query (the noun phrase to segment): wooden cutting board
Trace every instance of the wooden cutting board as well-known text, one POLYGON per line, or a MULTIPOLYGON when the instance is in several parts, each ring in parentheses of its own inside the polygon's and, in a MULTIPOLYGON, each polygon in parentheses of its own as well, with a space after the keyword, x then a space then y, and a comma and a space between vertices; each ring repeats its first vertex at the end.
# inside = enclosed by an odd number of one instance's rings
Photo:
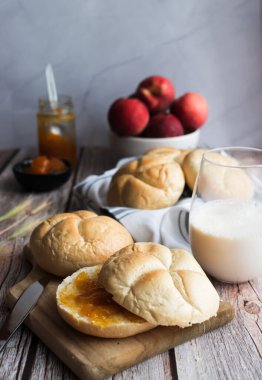
MULTIPOLYGON (((228 302, 221 301, 219 310, 217 316, 201 324, 194 325, 190 327, 182 329, 177 327, 158 327, 149 331, 132 337, 121 339, 106 339, 89 336, 76 331, 64 322, 59 315, 56 309, 55 295, 57 287, 61 280, 50 275, 50 280, 37 304, 25 321, 26 325, 71 369, 80 379, 104 379, 132 366, 138 363, 178 345, 202 335, 207 332, 224 325, 233 319, 234 315, 234 310, 228 302)), ((9 305, 12 306, 24 290, 35 280, 47 275, 48 274, 38 267, 34 266, 30 274, 23 280, 19 283, 13 286, 9 291, 7 300, 9 305)), ((26 248, 25 253, 28 259, 31 261, 30 252, 26 248)))

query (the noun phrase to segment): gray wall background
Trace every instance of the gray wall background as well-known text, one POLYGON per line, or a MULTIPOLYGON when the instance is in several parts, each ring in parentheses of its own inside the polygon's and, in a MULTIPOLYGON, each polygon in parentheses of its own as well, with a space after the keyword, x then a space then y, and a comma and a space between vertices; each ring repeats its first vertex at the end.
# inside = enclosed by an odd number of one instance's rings
POLYGON ((209 121, 202 130, 201 141, 212 146, 225 145, 249 145, 262 147, 262 52, 261 5, 259 0, 59 0, 0 0, 0 148, 31 146, 37 144, 36 123, 35 118, 38 97, 46 92, 44 70, 46 63, 51 62, 54 68, 59 92, 72 95, 77 113, 77 133, 80 144, 106 144, 108 129, 106 119, 107 108, 115 98, 132 93, 140 80, 149 75, 156 74, 167 76, 174 82, 178 95, 188 91, 198 91, 208 98, 210 110, 209 121))

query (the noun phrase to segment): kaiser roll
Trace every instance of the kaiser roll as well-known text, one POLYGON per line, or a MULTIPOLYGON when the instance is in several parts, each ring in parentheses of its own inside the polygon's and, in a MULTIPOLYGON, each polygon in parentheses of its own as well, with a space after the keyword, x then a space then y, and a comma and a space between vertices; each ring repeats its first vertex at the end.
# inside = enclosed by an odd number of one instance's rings
POLYGON ((201 172, 201 176, 199 177, 198 190, 201 196, 206 200, 231 198, 240 199, 249 199, 253 197, 254 189, 251 181, 244 170, 239 167, 236 159, 228 155, 224 155, 215 151, 209 151, 205 149, 196 149, 189 153, 184 160, 182 166, 185 176, 186 182, 192 191, 199 172, 203 155, 205 155, 205 160, 201 172))
POLYGON ((30 246, 34 259, 39 266, 48 272, 60 276, 66 276, 85 266, 92 266, 102 263, 115 252, 133 242, 132 238, 128 231, 119 223, 111 218, 104 216, 99 216, 92 212, 86 211, 78 211, 71 213, 64 213, 56 215, 48 219, 35 228, 30 239, 30 246))
POLYGON ((193 191, 195 182, 197 178, 199 171, 203 154, 208 151, 205 149, 195 149, 188 153, 185 157, 182 164, 182 168, 185 176, 185 181, 189 188, 193 191))
POLYGON ((177 162, 181 165, 186 155, 190 152, 191 152, 191 149, 179 149, 174 147, 168 146, 164 146, 160 147, 152 148, 146 152, 146 155, 157 156, 161 156, 163 155, 168 156, 172 156, 175 160, 177 162))
POLYGON ((205 159, 204 164, 201 170, 201 175, 199 176, 198 191, 204 200, 225 199, 230 199, 232 198, 242 200, 248 200, 252 198, 254 193, 254 188, 251 180, 245 171, 238 165, 238 161, 233 157, 212 151, 210 151, 205 153, 205 159))
POLYGON ((104 264, 99 275, 99 281, 108 292, 112 294, 115 301, 131 312, 143 318, 152 324, 165 325, 176 325, 182 327, 186 327, 196 323, 200 323, 216 315, 219 307, 219 297, 215 289, 199 265, 191 254, 181 249, 169 249, 159 244, 151 243, 137 243, 128 246, 111 256, 104 264))
POLYGON ((168 207, 176 203, 183 191, 185 183, 184 175, 180 166, 172 156, 158 155, 145 155, 140 158, 132 161, 121 167, 114 175, 111 181, 108 193, 108 203, 112 206, 120 206, 144 209, 155 209, 168 207))
POLYGON ((121 338, 136 334, 151 329, 156 326, 150 324, 143 319, 131 313, 113 301, 111 294, 107 293, 97 282, 99 273, 102 265, 98 265, 92 267, 82 268, 64 280, 57 288, 56 297, 58 311, 61 317, 69 324, 76 329, 86 334, 107 338, 121 338))

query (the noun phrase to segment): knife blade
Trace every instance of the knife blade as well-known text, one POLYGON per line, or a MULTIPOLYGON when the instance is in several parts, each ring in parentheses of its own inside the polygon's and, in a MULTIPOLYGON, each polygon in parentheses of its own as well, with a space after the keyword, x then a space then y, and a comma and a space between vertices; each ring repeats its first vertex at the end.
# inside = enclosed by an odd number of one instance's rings
POLYGON ((0 352, 1 352, 9 340, 18 328, 23 322, 34 307, 35 306, 45 287, 45 286, 50 279, 45 277, 41 279, 34 282, 27 287, 19 298, 16 302, 13 308, 5 320, 5 321, 0 329, 0 352))

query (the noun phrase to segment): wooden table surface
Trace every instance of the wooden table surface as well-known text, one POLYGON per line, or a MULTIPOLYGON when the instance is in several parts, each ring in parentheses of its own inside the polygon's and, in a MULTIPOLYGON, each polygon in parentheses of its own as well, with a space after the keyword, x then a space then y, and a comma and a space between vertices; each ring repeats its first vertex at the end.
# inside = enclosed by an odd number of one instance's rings
MULTIPOLYGON (((228 325, 142 363, 114 376, 114 380, 127 379, 147 379, 151 380, 168 379, 190 380, 199 379, 239 379, 243 380, 256 379, 262 379, 262 278, 247 283, 234 285, 214 283, 222 299, 229 301, 236 308, 236 318, 228 325)), ((23 159, 35 156, 36 152, 32 150, 16 150, 0 152, 0 215, 31 195, 33 206, 37 207, 44 199, 49 204, 35 215, 28 215, 23 225, 32 224, 60 212, 75 210, 72 195, 72 186, 90 174, 98 174, 115 165, 116 160, 107 148, 95 147, 87 147, 80 150, 78 164, 69 182, 57 190, 47 193, 30 194, 21 189, 14 179, 12 172, 12 166, 23 159)), ((0 355, 0 380, 7 380, 18 379, 27 380, 31 379, 42 380, 54 379, 73 380, 77 377, 51 352, 46 348, 44 344, 23 325, 15 334, 0 355)), ((25 277, 30 269, 29 264, 23 259, 22 250, 30 235, 30 231, 24 231, 24 235, 7 239, 18 226, 0 236, 0 326, 8 312, 5 300, 7 289, 25 277)), ((0 232, 18 219, 14 218, 0 223, 0 232)))

